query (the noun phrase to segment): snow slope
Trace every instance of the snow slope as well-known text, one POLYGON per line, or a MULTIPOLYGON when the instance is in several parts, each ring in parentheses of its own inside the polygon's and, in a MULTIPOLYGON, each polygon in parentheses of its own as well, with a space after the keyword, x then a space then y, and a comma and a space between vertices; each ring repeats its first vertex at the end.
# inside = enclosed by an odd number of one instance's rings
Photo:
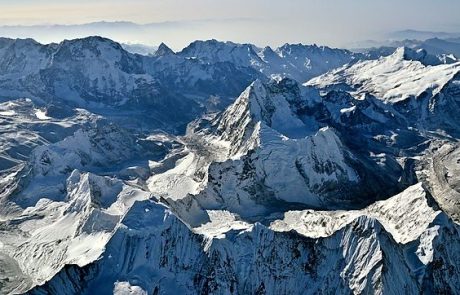
POLYGON ((460 63, 456 63, 448 65, 426 66, 417 61, 404 59, 405 48, 399 48, 390 56, 381 58, 374 61, 363 61, 349 67, 345 67, 322 76, 313 79, 305 84, 323 88, 343 84, 347 84, 353 87, 354 93, 357 97, 364 93, 372 94, 386 102, 392 104, 407 100, 412 97, 418 97, 422 94, 428 92, 434 95, 438 94, 448 82, 452 80, 460 71, 460 63))
MULTIPOLYGON (((446 286, 443 280, 449 276, 441 270, 434 268, 436 252, 443 251, 437 245, 447 238, 447 233, 458 231, 458 227, 430 205, 422 187, 417 185, 402 194, 376 205, 386 209, 377 213, 379 217, 373 218, 366 215, 378 208, 374 206, 359 212, 344 225, 321 237, 312 238, 310 230, 308 235, 291 231, 289 227, 278 224, 267 227, 258 223, 249 225, 229 219, 225 224, 219 224, 218 229, 227 228, 216 235, 211 234, 214 227, 190 229, 164 207, 151 201, 137 202, 125 217, 107 246, 106 254, 98 261, 83 268, 70 266, 47 284, 34 290, 31 294, 59 291, 63 294, 87 294, 96 289, 103 293, 110 293, 121 289, 149 293, 168 294, 178 291, 185 294, 211 293, 216 294, 248 293, 283 294, 314 294, 318 292, 332 292, 336 294, 362 293, 373 292, 389 294, 397 294, 403 290, 413 294, 429 288, 435 293, 454 289, 459 280, 453 280, 446 286), (397 243, 392 236, 398 229, 387 230, 380 220, 402 225, 400 230, 406 232, 405 225, 417 230, 401 244, 397 243), (411 215, 423 222, 413 225, 412 220, 393 212, 401 209, 398 199, 410 197, 407 203, 415 203, 412 208, 421 207, 411 215), (424 212, 431 212, 427 217, 424 212)), ((335 219, 325 219, 321 222, 327 227, 334 226, 335 219)), ((458 268, 458 261, 450 260, 444 267, 458 268)), ((459 243, 457 237, 448 242, 459 243)))

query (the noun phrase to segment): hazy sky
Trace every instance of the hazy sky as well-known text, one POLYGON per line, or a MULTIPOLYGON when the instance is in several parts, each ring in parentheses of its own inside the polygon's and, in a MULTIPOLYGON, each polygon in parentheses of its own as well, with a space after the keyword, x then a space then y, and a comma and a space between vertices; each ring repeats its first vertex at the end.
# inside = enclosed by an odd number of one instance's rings
POLYGON ((460 0, 277 0, 101 0, 0 0, 0 25, 71 24, 77 24, 100 21, 130 21, 138 23, 155 23, 168 22, 167 28, 152 31, 148 39, 139 35, 129 40, 129 36, 119 36, 120 41, 142 42, 156 44, 164 40, 174 47, 180 48, 194 39, 207 39, 212 38, 242 42, 251 42, 260 45, 277 45, 288 42, 316 43, 337 46, 341 46, 357 40, 373 39, 385 32, 406 29, 412 29, 438 31, 460 31, 460 0))

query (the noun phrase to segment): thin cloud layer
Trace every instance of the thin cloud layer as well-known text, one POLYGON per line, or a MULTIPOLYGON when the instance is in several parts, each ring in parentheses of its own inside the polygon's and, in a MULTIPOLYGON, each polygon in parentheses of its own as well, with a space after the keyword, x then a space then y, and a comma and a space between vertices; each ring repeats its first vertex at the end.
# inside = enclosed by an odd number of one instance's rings
POLYGON ((101 0, 65 1, 49 0, 39 1, 25 0, 20 1, 6 0, 0 3, 1 13, 0 24, 10 26, 0 28, 0 34, 6 36, 32 37, 44 43, 60 41, 65 38, 73 38, 96 34, 101 35, 123 42, 139 42, 149 44, 167 43, 174 48, 181 48, 195 39, 208 39, 212 38, 276 46, 286 42, 293 43, 316 43, 334 46, 344 46, 364 39, 375 40, 388 36, 388 32, 410 29, 430 31, 460 32, 457 12, 460 11, 460 2, 456 0, 415 0, 399 1, 395 0, 379 1, 356 0, 352 1, 330 0, 291 0, 287 1, 259 0, 246 1, 242 0, 229 1, 225 0, 162 0, 158 1, 136 0, 101 0), (50 27, 43 24, 62 24, 50 27), (101 23, 102 20, 110 23, 101 23))

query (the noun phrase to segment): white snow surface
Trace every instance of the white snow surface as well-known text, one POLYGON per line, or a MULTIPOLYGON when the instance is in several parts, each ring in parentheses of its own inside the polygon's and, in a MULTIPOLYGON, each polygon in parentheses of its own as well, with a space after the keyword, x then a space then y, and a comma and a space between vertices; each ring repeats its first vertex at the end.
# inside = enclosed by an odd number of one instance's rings
POLYGON ((460 72, 460 62, 449 64, 433 66, 425 66, 420 61, 404 60, 404 48, 398 48, 395 53, 387 57, 382 57, 378 60, 366 61, 362 61, 350 66, 346 66, 310 80, 305 85, 323 88, 331 87, 345 83, 355 88, 353 94, 357 97, 364 93, 368 93, 373 95, 387 103, 393 104, 406 100, 411 97, 417 97, 426 92, 435 95, 441 91, 446 84, 452 80, 454 76, 460 72))
POLYGON ((114 295, 147 295, 148 293, 140 287, 131 285, 129 282, 116 282, 115 285, 113 292, 114 295))
MULTIPOLYGON (((314 132, 294 113, 294 106, 298 98, 292 97, 285 93, 274 93, 268 90, 260 81, 256 81, 244 91, 234 104, 227 109, 218 120, 217 128, 220 140, 230 147, 231 160, 221 164, 217 163, 213 168, 212 173, 214 178, 222 178, 224 185, 220 188, 222 195, 236 195, 232 190, 238 191, 242 184, 240 179, 245 176, 238 172, 233 175, 223 171, 243 171, 244 162, 249 161, 254 166, 256 177, 264 178, 264 185, 270 188, 276 199, 292 202, 307 203, 313 205, 320 205, 319 196, 313 191, 313 187, 320 186, 328 182, 338 183, 343 182, 357 183, 359 179, 358 174, 345 162, 344 148, 339 138, 331 128, 322 128, 314 132), (308 185, 304 178, 308 174, 308 185), (255 152, 249 156, 250 151, 255 152)), ((238 192, 240 198, 248 193, 238 192)))
POLYGON ((5 116, 7 117, 12 116, 13 116, 17 113, 13 110, 6 110, 4 111, 0 111, 0 116, 5 116))
POLYGON ((225 238, 225 233, 226 233, 232 230, 246 230, 252 228, 251 224, 246 222, 239 219, 238 215, 235 214, 228 211, 216 210, 208 210, 207 213, 210 218, 210 222, 204 224, 196 228, 194 228, 194 232, 198 233, 210 238, 225 238))
POLYGON ((125 185, 120 181, 74 170, 68 179, 66 184, 68 193, 64 200, 54 202, 43 198, 33 207, 29 207, 17 218, 20 222, 18 229, 26 235, 8 245, 8 255, 15 258, 23 272, 31 277, 34 283, 41 284, 52 277, 66 264, 74 264, 82 266, 92 262, 102 254, 106 244, 110 238, 120 219, 128 210, 136 200, 144 200, 150 198, 150 194, 125 185), (42 218, 38 222, 34 220, 33 216, 42 218))
POLYGON ((47 117, 46 112, 42 111, 44 110, 38 109, 37 111, 36 109, 35 116, 40 120, 48 120, 52 118, 48 116, 47 117))
POLYGON ((353 220, 361 216, 367 216, 379 220, 385 228, 393 237, 397 242, 405 244, 419 238, 429 226, 429 225, 441 211, 435 210, 428 205, 427 192, 423 189, 421 182, 409 188, 403 192, 387 200, 377 202, 362 210, 350 211, 317 211, 313 210, 299 211, 290 211, 285 213, 284 219, 273 222, 270 226, 271 229, 278 231, 287 231, 294 230, 303 235, 314 238, 329 236, 339 229, 348 224, 353 220))

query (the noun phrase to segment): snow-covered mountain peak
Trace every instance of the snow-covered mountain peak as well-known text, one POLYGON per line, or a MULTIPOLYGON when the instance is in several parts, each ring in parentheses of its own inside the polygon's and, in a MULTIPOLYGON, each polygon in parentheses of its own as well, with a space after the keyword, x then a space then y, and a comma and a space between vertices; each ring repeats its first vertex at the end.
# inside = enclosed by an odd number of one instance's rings
POLYGON ((91 36, 85 38, 70 40, 65 40, 58 45, 63 50, 69 50, 79 58, 83 57, 82 54, 85 54, 88 58, 88 54, 92 54, 95 58, 103 54, 107 54, 110 52, 124 52, 124 50, 120 44, 116 42, 109 39, 97 36, 91 36))
POLYGON ((166 45, 166 44, 162 42, 159 46, 154 55, 155 56, 162 56, 173 55, 176 53, 171 49, 166 45))
POLYGON ((108 124, 104 122, 101 122, 96 125, 86 129, 77 130, 73 135, 57 143, 46 146, 38 147, 33 153, 31 160, 31 164, 33 168, 34 176, 60 175, 68 173, 73 169, 78 169, 86 167, 108 166, 112 164, 123 160, 129 157, 138 151, 140 147, 136 144, 134 139, 125 131, 112 124, 108 124))
MULTIPOLYGON (((262 127, 266 126, 284 136, 291 138, 302 138, 315 132, 302 121, 298 113, 302 107, 308 103, 300 93, 299 85, 295 81, 288 79, 284 79, 281 81, 273 81, 267 84, 257 80, 250 85, 240 96, 218 119, 217 131, 222 139, 229 142, 234 151, 242 148, 250 137, 255 135, 254 130, 257 123, 261 123, 262 127)), ((250 141, 254 143, 254 138, 250 141)))
POLYGON ((406 59, 411 60, 417 60, 426 65, 432 65, 449 64, 457 62, 457 56, 459 52, 459 47, 458 43, 442 40, 436 39, 429 39, 424 41, 412 40, 396 41, 392 43, 392 46, 387 46, 365 50, 364 53, 369 59, 376 59, 381 56, 388 56, 394 54, 394 51, 399 48, 404 48, 406 55, 406 59))
POLYGON ((281 46, 276 50, 280 55, 284 57, 288 55, 292 55, 300 53, 304 53, 308 52, 313 54, 314 53, 318 53, 323 52, 327 50, 331 50, 331 48, 324 46, 319 47, 315 44, 311 45, 305 45, 300 43, 296 44, 292 44, 286 43, 285 44, 281 46))
POLYGON ((282 59, 277 52, 274 51, 270 46, 266 46, 259 52, 259 56, 266 62, 271 62, 275 60, 279 60, 280 61, 282 59))
MULTIPOLYGON (((210 53, 216 54, 220 51, 224 51, 221 53, 229 53, 233 51, 239 52, 244 51, 248 53, 255 53, 254 49, 254 45, 250 44, 242 44, 236 43, 229 41, 223 42, 225 41, 219 41, 215 39, 209 40, 198 40, 193 42, 183 49, 181 53, 183 54, 190 55, 193 53, 191 52, 201 53, 195 57, 199 57, 201 54, 210 53)), ((209 58, 212 56, 206 56, 209 58)))
POLYGON ((406 57, 408 53, 410 53, 414 51, 412 50, 407 47, 398 47, 392 55, 389 55, 393 57, 392 58, 404 60, 402 59, 408 59, 410 58, 406 57))
MULTIPOLYGON (((219 209, 215 203, 249 218, 254 218, 266 210, 274 210, 273 203, 279 203, 277 210, 296 203, 315 208, 346 207, 358 203, 357 195, 363 198, 370 197, 364 191, 353 196, 349 193, 342 192, 342 187, 349 186, 349 191, 358 191, 361 177, 355 168, 361 166, 332 127, 321 128, 321 124, 308 114, 307 107, 315 111, 316 98, 310 100, 308 90, 301 88, 294 80, 284 79, 267 83, 258 80, 251 84, 232 105, 214 119, 211 129, 211 136, 200 138, 203 133, 197 132, 193 134, 196 141, 217 140, 223 146, 228 147, 227 161, 223 158, 211 163, 207 172, 207 182, 202 182, 202 191, 197 193, 196 197, 190 196, 184 199, 192 198, 205 208, 219 209), (244 206, 254 206, 254 210, 244 210, 244 206)), ((175 208, 183 213, 182 218, 195 224, 199 219, 189 202, 180 200, 175 208)))
POLYGON ((447 64, 454 63, 454 61, 448 63, 448 57, 444 57, 427 54, 429 53, 423 48, 416 48, 414 49, 406 47, 398 47, 395 51, 391 56, 397 61, 398 60, 417 61, 421 62, 424 66, 435 66, 443 64, 447 64))
POLYGON ((50 55, 56 46, 55 44, 52 44, 44 46, 32 39, 10 39, 4 38, 0 40, 0 69, 7 79, 21 79, 24 75, 35 74, 49 65, 50 61, 50 55))
POLYGON ((416 98, 425 93, 431 93, 431 95, 435 95, 460 72, 460 62, 446 65, 426 66, 420 62, 415 60, 407 60, 408 56, 408 49, 404 48, 398 48, 393 55, 370 61, 362 61, 352 65, 344 67, 313 79, 304 85, 327 89, 333 89, 345 84, 351 86, 354 95, 362 93, 367 93, 371 94, 387 103, 393 104, 407 100, 409 98, 416 98))
POLYGON ((239 44, 231 42, 223 42, 212 39, 214 40, 200 41, 195 41, 178 53, 181 56, 189 58, 195 58, 207 63, 230 62, 239 67, 247 67, 253 65, 260 66, 262 62, 254 49, 254 46, 250 44, 239 44))
POLYGON ((281 79, 287 77, 303 82, 313 77, 348 63, 355 62, 361 58, 365 58, 364 55, 356 54, 346 50, 338 49, 334 49, 327 47, 319 47, 315 45, 291 44, 286 44, 274 50, 269 47, 260 49, 251 44, 238 44, 231 42, 223 42, 215 40, 209 40, 207 41, 195 41, 178 53, 178 55, 187 58, 200 60, 201 62, 213 64, 224 62, 230 62, 240 68, 251 68, 271 78, 281 79))
POLYGON ((123 189, 123 184, 121 181, 107 177, 100 176, 90 173, 83 173, 77 170, 74 170, 67 179, 67 189, 69 193, 68 198, 66 201, 71 203, 71 205, 67 211, 67 213, 72 212, 79 212, 83 211, 83 206, 107 209, 111 207, 111 205, 115 203, 119 194, 123 189), (75 196, 84 196, 84 199, 75 198, 75 196))
POLYGON ((231 119, 238 121, 245 115, 244 111, 247 111, 249 116, 252 120, 263 122, 274 129, 278 130, 279 132, 284 133, 283 130, 289 133, 288 129, 293 125, 300 124, 295 112, 295 107, 299 107, 302 103, 306 104, 308 103, 301 94, 299 86, 295 81, 288 79, 284 79, 280 81, 272 81, 268 83, 263 83, 260 79, 253 82, 240 96, 233 105, 229 107, 223 115, 221 125, 231 119))
POLYGON ((317 211, 313 210, 299 211, 290 211, 285 213, 284 219, 275 221, 271 226, 274 230, 281 231, 286 231, 295 230, 305 236, 314 238, 325 237, 331 235, 344 226, 349 224, 360 216, 367 216, 375 219, 379 221, 398 243, 406 244, 418 239, 426 231, 441 212, 438 206, 431 196, 422 185, 423 184, 419 183, 408 188, 399 194, 383 201, 379 201, 361 210, 339 211, 317 211))
POLYGON ((66 181, 65 197, 58 201, 43 199, 34 207, 30 207, 24 213, 38 216, 49 212, 40 222, 30 223, 26 220, 20 221, 18 226, 24 231, 28 232, 28 236, 21 236, 20 240, 13 242, 21 245, 16 245, 15 256, 26 274, 32 277, 17 289, 27 288, 27 284, 41 284, 48 280, 68 264, 74 264, 84 266, 96 260, 104 251, 105 246, 119 222, 135 201, 148 199, 151 195, 137 189, 124 185, 121 181, 84 172, 74 170, 66 181), (42 255, 52 249, 60 255, 42 255), (30 255, 34 255, 34 259, 30 259, 30 255))
POLYGON ((350 63, 354 63, 361 59, 366 59, 363 55, 350 52, 351 51, 340 49, 336 49, 324 46, 297 44, 286 44, 274 50, 278 55, 269 55, 264 59, 269 62, 271 71, 283 77, 290 77, 302 83, 312 78, 328 71, 350 63))
POLYGON ((195 58, 207 63, 226 62, 230 62, 239 67, 247 67, 253 65, 260 65, 261 61, 254 49, 254 46, 250 44, 239 44, 227 41, 225 42, 218 41, 213 39, 214 40, 200 41, 195 41, 178 53, 182 56, 189 58, 195 58))
POLYGON ((53 53, 52 58, 53 63, 60 62, 86 63, 87 68, 86 71, 87 75, 94 77, 96 74, 103 75, 98 72, 98 67, 106 70, 110 70, 114 76, 116 70, 121 70, 130 73, 144 73, 135 57, 124 50, 120 44, 109 39, 97 36, 93 36, 80 39, 70 40, 66 40, 60 43, 55 53, 53 53))
POLYGON ((41 44, 36 41, 35 40, 30 38, 22 39, 21 39, 0 38, 0 49, 4 49, 10 47, 11 47, 17 50, 28 49, 35 47, 41 47, 41 44))

